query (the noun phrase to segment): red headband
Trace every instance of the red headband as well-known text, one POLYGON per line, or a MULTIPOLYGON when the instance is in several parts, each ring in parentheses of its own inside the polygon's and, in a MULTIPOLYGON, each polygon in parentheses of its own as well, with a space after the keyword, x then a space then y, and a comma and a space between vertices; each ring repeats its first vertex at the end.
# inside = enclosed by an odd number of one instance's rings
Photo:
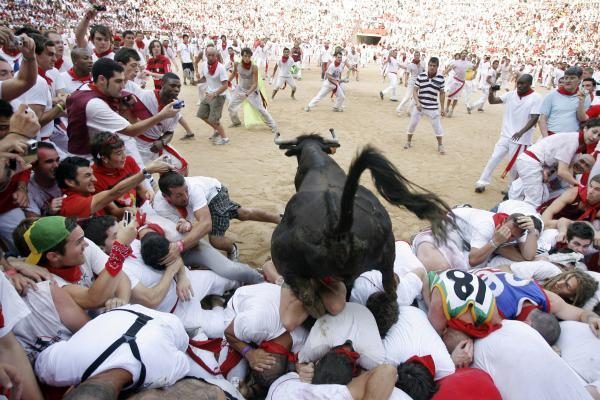
POLYGON ((353 377, 357 377, 359 373, 359 369, 357 365, 357 362, 360 357, 359 353, 345 349, 343 345, 333 349, 334 352, 338 354, 344 355, 350 362, 352 366, 353 371, 353 377))
POLYGON ((435 364, 433 359, 431 355, 421 356, 414 355, 405 362, 411 362, 418 363, 424 366, 425 366, 432 376, 433 378, 435 375, 435 364))
POLYGON ((263 350, 268 353, 287 356, 289 362, 296 362, 297 358, 295 354, 291 352, 282 345, 276 342, 272 341, 264 341, 260 344, 259 348, 263 350))

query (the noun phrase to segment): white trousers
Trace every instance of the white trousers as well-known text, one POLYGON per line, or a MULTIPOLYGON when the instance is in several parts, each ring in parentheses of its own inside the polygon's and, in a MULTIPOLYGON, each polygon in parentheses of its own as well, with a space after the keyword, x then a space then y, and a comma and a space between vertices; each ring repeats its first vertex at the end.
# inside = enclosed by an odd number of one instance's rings
POLYGON ((411 117, 407 131, 408 134, 413 134, 422 116, 425 115, 429 119, 434 131, 435 137, 443 137, 443 130, 441 124, 441 119, 439 110, 430 110, 422 109, 422 111, 417 110, 416 106, 413 106, 411 114, 411 117))
POLYGON ((483 111, 483 108, 488 98, 489 89, 479 89, 481 93, 480 97, 476 102, 471 104, 470 107, 472 109, 482 109, 483 111))
MULTIPOLYGON (((509 137, 501 136, 495 145, 493 152, 476 184, 478 186, 486 186, 490 184, 491 175, 495 169, 508 154, 508 161, 512 160, 516 152, 521 152, 525 150, 524 145, 515 144, 509 137)), ((516 169, 514 164, 509 174, 511 181, 516 179, 516 169)))
POLYGON ((232 94, 228 109, 231 121, 235 124, 241 123, 238 114, 239 109, 244 100, 247 100, 249 104, 259 112, 267 125, 275 132, 277 129, 276 123, 263 104, 262 99, 258 91, 255 91, 247 97, 241 92, 241 89, 236 89, 232 94))
POLYGON ((296 89, 296 85, 292 76, 286 77, 278 76, 274 89, 280 90, 283 89, 285 82, 288 85, 294 90, 296 89))
POLYGON ((397 100, 397 95, 398 77, 397 73, 393 73, 391 72, 387 75, 389 79, 389 86, 381 92, 385 95, 386 95, 391 92, 390 99, 395 100, 397 100))
POLYGON ((406 106, 406 109, 410 110, 412 105, 414 104, 413 94, 415 83, 415 79, 413 78, 409 78, 406 89, 405 95, 396 109, 396 112, 399 113, 403 111, 406 106))
MULTIPOLYGON (((313 108, 324 98, 335 89, 335 85, 332 84, 327 81, 321 88, 317 95, 309 102, 308 107, 313 108)), ((335 96, 335 108, 341 108, 343 104, 345 97, 343 86, 339 84, 335 96)))
POLYGON ((542 204, 544 191, 543 176, 543 168, 540 162, 535 160, 527 154, 523 154, 519 156, 515 165, 516 171, 522 182, 523 188, 524 200, 537 208, 542 204))

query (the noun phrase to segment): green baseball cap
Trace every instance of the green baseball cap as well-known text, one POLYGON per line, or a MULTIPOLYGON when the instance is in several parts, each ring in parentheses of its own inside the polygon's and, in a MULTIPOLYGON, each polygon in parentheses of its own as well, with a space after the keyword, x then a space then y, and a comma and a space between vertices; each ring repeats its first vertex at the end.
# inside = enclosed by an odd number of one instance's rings
POLYGON ((66 218, 61 216, 49 216, 38 219, 24 234, 24 238, 30 251, 30 255, 26 259, 27 263, 35 265, 40 261, 42 254, 53 248, 66 239, 71 232, 67 230, 65 224, 66 218))

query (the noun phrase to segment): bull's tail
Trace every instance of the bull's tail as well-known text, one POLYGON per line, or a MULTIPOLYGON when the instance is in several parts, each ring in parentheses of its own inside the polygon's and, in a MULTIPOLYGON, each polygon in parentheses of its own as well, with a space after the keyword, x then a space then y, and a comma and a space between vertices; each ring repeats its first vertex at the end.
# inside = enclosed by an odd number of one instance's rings
POLYGON ((353 161, 348 173, 341 202, 340 218, 335 233, 342 234, 351 230, 353 222, 354 199, 358 188, 361 174, 368 168, 371 172, 374 185, 383 198, 393 205, 405 207, 421 219, 426 219, 431 223, 432 231, 435 237, 443 242, 447 236, 448 226, 455 226, 455 222, 449 215, 450 208, 443 200, 433 193, 413 183, 401 175, 394 165, 378 151, 371 146, 367 146, 362 151, 353 161))

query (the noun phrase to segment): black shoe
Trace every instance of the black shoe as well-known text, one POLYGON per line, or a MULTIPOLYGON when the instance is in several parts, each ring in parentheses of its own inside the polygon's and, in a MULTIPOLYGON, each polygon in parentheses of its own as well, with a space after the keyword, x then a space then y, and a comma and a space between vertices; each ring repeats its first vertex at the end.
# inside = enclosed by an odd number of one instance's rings
POLYGON ((485 186, 478 186, 475 188, 475 192, 478 193, 483 193, 485 190, 485 186))

